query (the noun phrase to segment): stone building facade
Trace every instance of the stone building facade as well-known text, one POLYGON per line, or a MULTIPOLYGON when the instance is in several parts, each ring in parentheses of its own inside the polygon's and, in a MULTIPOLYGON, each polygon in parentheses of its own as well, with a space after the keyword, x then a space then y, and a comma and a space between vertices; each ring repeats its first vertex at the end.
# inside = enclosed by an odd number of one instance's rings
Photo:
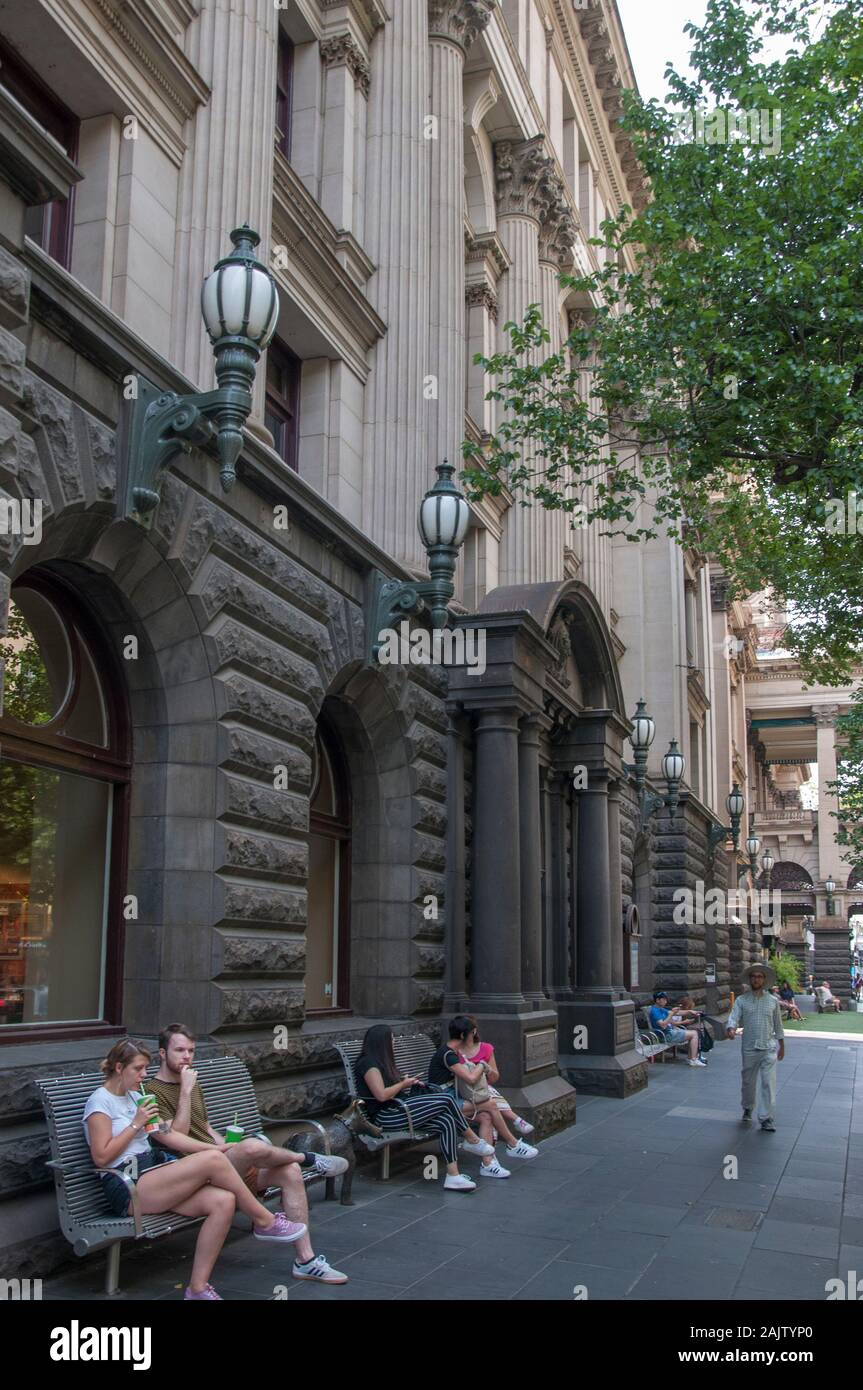
POLYGON ((675 920, 675 890, 724 885, 745 867, 710 838, 746 745, 728 734, 735 669, 705 556, 664 537, 635 548, 500 496, 473 507, 452 612, 487 641, 485 673, 370 661, 372 596, 377 578, 410 579, 426 571, 415 515, 438 463, 497 424, 475 356, 501 344, 504 324, 539 302, 555 349, 590 307, 559 286, 561 270, 597 264, 592 240, 606 214, 647 196, 632 150, 616 124, 633 72, 614 0, 229 0, 0 1, 0 503, 0 570, 10 617, 0 769, 8 813, 0 812, 0 1266, 20 1275, 24 1249, 38 1273, 61 1253, 35 1077, 93 1069, 116 1035, 153 1040, 160 1025, 182 1017, 210 1048, 230 1048, 250 1065, 266 1120, 335 1109, 345 1092, 333 1045, 378 1020, 435 1035, 450 1010, 468 1008, 496 1043, 507 1091, 545 1131, 574 1119, 577 1089, 624 1095, 648 1082, 635 1042, 634 1003, 660 982, 722 1010, 739 969, 761 945, 735 928, 675 920), (276 335, 259 368, 235 486, 225 493, 214 457, 196 447, 171 462, 150 526, 128 515, 130 381, 181 394, 213 387, 213 360, 198 308, 199 286, 243 222, 257 229, 281 297, 276 335), (647 775, 660 792, 659 759, 673 737, 688 760, 678 808, 642 818, 631 767, 629 715, 643 696, 658 726, 647 775), (12 525, 25 500, 42 502, 41 524, 28 534, 12 525))

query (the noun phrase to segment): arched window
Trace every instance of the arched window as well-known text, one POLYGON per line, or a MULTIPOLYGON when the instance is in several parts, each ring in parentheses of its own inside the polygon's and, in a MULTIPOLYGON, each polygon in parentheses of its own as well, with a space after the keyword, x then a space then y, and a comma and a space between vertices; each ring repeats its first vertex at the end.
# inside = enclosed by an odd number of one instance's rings
POLYGON ((130 768, 126 708, 110 681, 112 658, 64 585, 33 571, 12 587, 7 634, 0 639, 0 653, 5 665, 4 698, 0 734, 0 1041, 13 1041, 38 1028, 40 1037, 115 1029, 120 1020, 122 971, 122 903, 127 799, 130 768))
POLYGON ((351 808, 346 767, 340 746, 329 728, 321 721, 316 735, 314 776, 310 809, 305 1001, 307 1013, 348 1009, 350 973, 349 948, 351 808))

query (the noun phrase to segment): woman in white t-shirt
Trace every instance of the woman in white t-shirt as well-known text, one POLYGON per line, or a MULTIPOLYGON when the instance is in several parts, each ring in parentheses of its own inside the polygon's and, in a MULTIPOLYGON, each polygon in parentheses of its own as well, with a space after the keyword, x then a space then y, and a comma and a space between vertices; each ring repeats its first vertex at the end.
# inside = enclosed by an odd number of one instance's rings
MULTIPOLYGON (((290 1223, 281 1211, 275 1216, 253 1196, 221 1147, 202 1143, 199 1151, 178 1158, 163 1147, 149 1145, 145 1126, 159 1120, 156 1101, 137 1104, 151 1053, 127 1038, 115 1044, 101 1065, 106 1081, 88 1098, 83 1115, 84 1130, 94 1163, 98 1169, 121 1169, 135 1182, 142 1215, 173 1211, 187 1216, 204 1218, 198 1237, 190 1282, 184 1300, 221 1300, 208 1281, 237 1207, 251 1218, 256 1238, 291 1243, 307 1232, 304 1223, 290 1223)), ((130 1189, 118 1171, 100 1174, 106 1200, 114 1215, 125 1216, 131 1211, 130 1189)))

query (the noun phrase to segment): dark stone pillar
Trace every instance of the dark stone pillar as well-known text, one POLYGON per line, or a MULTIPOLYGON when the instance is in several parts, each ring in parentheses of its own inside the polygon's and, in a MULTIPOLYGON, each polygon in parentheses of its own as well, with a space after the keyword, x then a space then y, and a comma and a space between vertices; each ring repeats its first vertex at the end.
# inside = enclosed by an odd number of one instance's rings
POLYGON ((557 1001, 572 998, 571 938, 571 908, 567 866, 568 853, 567 836, 567 804, 568 778, 560 773, 552 773, 547 782, 549 813, 550 852, 549 857, 551 880, 550 902, 551 908, 548 936, 548 968, 547 991, 550 998, 557 1001))
POLYGON ((447 810, 445 900, 446 926, 446 991, 444 1009, 449 1014, 463 1012, 466 1006, 465 859, 464 719, 457 714, 450 714, 447 748, 447 810))
POLYGON ((521 906, 521 985, 525 999, 537 1009, 546 1003, 542 992, 542 942, 540 785, 539 780, 539 749, 540 733, 538 716, 529 716, 522 721, 519 742, 519 802, 521 906))
POLYGON ((518 713, 513 710, 482 711, 477 722, 474 773, 474 813, 472 917, 472 1000, 479 1009, 514 1013, 525 1006, 521 987, 521 903, 519 823, 517 790, 519 769, 518 736, 518 713))
POLYGON ((598 989, 608 995, 612 981, 609 893, 610 878, 607 782, 601 773, 593 773, 590 778, 590 786, 578 792, 578 857, 580 871, 578 877, 578 954, 577 983, 579 994, 598 989))
POLYGON ((617 988, 624 989, 624 964, 623 909, 620 824, 620 785, 616 782, 610 782, 608 794, 608 824, 607 831, 609 851, 610 890, 609 897, 611 960, 611 982, 617 988))

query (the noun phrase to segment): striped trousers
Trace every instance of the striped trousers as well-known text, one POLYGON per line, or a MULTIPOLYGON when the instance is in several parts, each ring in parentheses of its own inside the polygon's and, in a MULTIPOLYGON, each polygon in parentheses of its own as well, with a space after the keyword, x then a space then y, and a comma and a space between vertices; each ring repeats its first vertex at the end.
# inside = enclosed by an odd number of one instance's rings
MULTIPOLYGON (((438 1137, 446 1164, 456 1162, 458 1137, 467 1131, 468 1125, 456 1100, 452 1095, 434 1094, 427 1097, 419 1096, 405 1098, 403 1105, 409 1109, 414 1128, 432 1131, 438 1137)), ((407 1119, 401 1106, 388 1103, 375 1114, 373 1122, 386 1132, 401 1131, 407 1129, 407 1119)))

